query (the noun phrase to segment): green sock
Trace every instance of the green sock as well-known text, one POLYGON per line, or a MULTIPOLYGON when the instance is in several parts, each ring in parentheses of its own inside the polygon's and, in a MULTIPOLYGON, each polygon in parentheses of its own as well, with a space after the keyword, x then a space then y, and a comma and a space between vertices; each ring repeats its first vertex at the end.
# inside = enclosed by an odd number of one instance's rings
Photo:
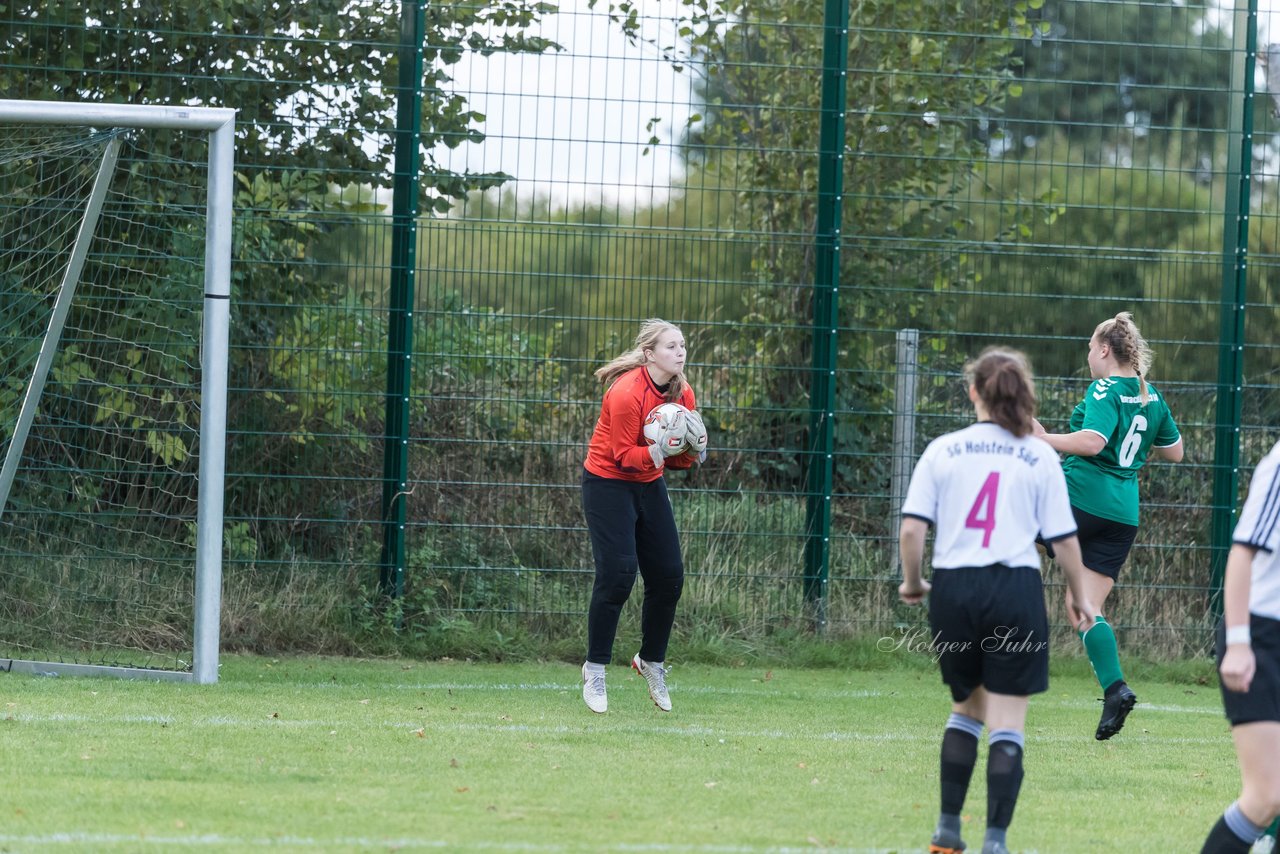
POLYGON ((1116 682, 1124 680, 1118 656, 1117 642, 1114 632, 1103 616, 1096 616, 1094 624, 1081 635, 1084 646, 1098 682, 1104 690, 1116 682))

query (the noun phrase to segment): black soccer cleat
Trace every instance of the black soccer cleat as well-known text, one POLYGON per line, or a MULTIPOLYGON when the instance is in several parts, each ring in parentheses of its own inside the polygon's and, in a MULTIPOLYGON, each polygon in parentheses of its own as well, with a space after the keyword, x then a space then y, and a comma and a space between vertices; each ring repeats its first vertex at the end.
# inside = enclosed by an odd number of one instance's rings
POLYGON ((1127 717, 1136 704, 1136 695, 1122 680, 1112 690, 1108 690, 1107 695, 1103 701, 1103 711, 1095 735, 1096 740, 1106 740, 1120 732, 1124 725, 1127 717))

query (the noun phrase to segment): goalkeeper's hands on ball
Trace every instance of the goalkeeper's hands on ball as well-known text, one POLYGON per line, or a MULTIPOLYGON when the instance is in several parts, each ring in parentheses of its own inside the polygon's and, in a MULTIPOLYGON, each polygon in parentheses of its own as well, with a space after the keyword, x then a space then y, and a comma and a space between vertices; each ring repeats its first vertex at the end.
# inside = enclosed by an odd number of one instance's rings
POLYGON ((685 415, 685 436, 686 452, 700 464, 705 460, 708 442, 707 430, 701 417, 696 411, 690 410, 685 415))
POLYGON ((687 450, 685 418, 677 418, 661 430, 653 444, 649 445, 649 451, 656 467, 660 468, 664 467, 666 458, 683 453, 687 450))

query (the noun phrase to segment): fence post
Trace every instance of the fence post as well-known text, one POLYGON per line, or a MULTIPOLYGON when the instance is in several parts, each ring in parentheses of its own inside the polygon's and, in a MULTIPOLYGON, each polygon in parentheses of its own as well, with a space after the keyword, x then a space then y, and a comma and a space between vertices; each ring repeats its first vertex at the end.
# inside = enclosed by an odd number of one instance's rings
POLYGON ((848 0, 826 0, 824 11, 824 37, 818 175, 817 219, 815 233, 815 273, 812 322, 813 342, 810 405, 809 451, 807 462, 807 503, 804 562, 804 599, 811 609, 816 632, 825 630, 830 558, 831 504, 833 491, 834 415, 836 400, 836 371, 838 355, 838 295, 842 209, 849 8, 848 0))
POLYGON ((898 534, 901 518, 901 512, 910 478, 915 449, 919 332, 915 329, 901 329, 896 334, 896 364, 890 499, 891 504, 889 516, 890 524, 891 561, 889 565, 896 571, 899 564, 899 543, 898 534))
POLYGON ((413 313, 415 294, 416 244, 416 222, 418 211, 418 185, 425 12, 419 0, 406 0, 402 2, 394 168, 392 237, 387 362, 383 490, 381 516, 384 529, 379 588, 387 595, 398 598, 403 592, 405 565, 405 538, 408 468, 409 406, 412 383, 413 313))
POLYGON ((1236 0, 1233 24, 1233 42, 1230 92, 1241 92, 1241 98, 1230 101, 1228 167, 1224 216, 1220 310, 1221 319, 1215 420, 1214 469, 1211 533, 1211 608, 1216 617, 1221 614, 1221 598, 1227 552, 1231 545, 1234 510, 1238 490, 1242 409, 1244 328, 1246 308, 1247 258, 1254 117, 1253 106, 1257 43, 1257 0, 1236 0))

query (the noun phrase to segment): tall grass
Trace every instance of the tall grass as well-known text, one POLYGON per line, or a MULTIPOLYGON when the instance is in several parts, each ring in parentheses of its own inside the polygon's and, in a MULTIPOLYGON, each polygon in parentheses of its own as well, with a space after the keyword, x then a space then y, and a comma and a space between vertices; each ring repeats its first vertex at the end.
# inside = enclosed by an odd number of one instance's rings
MULTIPOLYGON (((224 650, 272 653, 297 652, 350 655, 457 657, 506 660, 580 657, 593 574, 588 543, 580 522, 567 517, 562 527, 504 532, 466 524, 422 529, 402 597, 391 602, 382 595, 367 561, 229 561, 224 570, 222 633, 224 650)), ((926 626, 926 610, 902 605, 896 597, 897 573, 890 565, 886 539, 837 536, 823 604, 805 600, 803 573, 804 498, 690 490, 674 491, 673 501, 683 541, 687 580, 677 619, 673 655, 689 660, 732 662, 783 660, 798 647, 872 640, 926 626)), ((55 561, 0 565, 6 594, 0 607, 0 640, 19 639, 30 647, 99 649, 118 646, 150 653, 188 649, 191 627, 189 571, 174 566, 168 574, 125 563, 101 565, 92 576, 72 577, 55 561)), ((1202 553, 1193 549, 1147 546, 1136 549, 1110 608, 1126 651, 1155 661, 1202 655, 1209 647, 1213 619, 1207 608, 1202 553)), ((1060 649, 1074 654, 1079 645, 1064 621, 1061 572, 1046 559, 1046 596, 1060 649)), ((638 642, 639 594, 624 611, 617 648, 621 658, 638 642)), ((565 516, 578 513, 573 492, 565 492, 565 516)))

